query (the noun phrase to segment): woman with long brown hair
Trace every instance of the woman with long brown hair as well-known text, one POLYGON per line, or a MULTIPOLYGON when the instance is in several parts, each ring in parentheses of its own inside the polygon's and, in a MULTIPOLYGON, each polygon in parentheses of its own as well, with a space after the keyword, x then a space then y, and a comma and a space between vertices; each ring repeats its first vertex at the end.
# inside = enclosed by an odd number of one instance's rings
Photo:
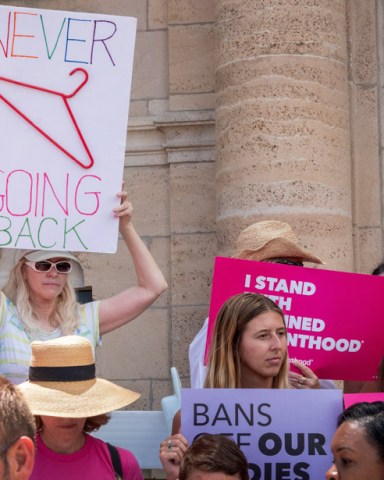
MULTIPOLYGON (((217 316, 210 346, 207 373, 203 388, 292 388, 288 376, 289 364, 287 338, 287 334, 283 311, 274 302, 264 295, 253 293, 241 293, 230 298, 223 304, 217 316)), ((181 410, 176 413, 173 423, 172 435, 160 444, 160 458, 168 480, 176 480, 180 464, 189 443, 180 432, 181 418, 181 410)), ((300 373, 290 372, 297 388, 320 388, 319 378, 307 367, 300 365, 300 373)))
POLYGON ((233 296, 225 302, 220 310, 216 320, 209 356, 207 373, 204 388, 289 388, 288 369, 287 334, 282 310, 270 299, 260 294, 244 293, 233 296))

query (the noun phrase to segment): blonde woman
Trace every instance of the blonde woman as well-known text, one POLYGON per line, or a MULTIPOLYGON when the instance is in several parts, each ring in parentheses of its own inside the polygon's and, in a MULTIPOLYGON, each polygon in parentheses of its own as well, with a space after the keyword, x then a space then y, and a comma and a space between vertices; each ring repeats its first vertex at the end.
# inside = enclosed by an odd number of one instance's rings
POLYGON ((122 203, 114 210, 114 215, 119 218, 119 230, 132 258, 136 274, 137 284, 112 297, 82 305, 76 302, 75 293, 69 278, 69 273, 77 260, 75 256, 68 252, 40 250, 22 252, 21 258, 12 269, 9 280, 0 295, 0 373, 16 384, 26 380, 31 352, 30 344, 34 340, 49 340, 64 335, 75 334, 88 338, 95 349, 101 336, 126 324, 139 315, 154 302, 167 287, 164 277, 152 256, 138 235, 132 223, 132 205, 128 200, 126 191, 118 193, 122 203))

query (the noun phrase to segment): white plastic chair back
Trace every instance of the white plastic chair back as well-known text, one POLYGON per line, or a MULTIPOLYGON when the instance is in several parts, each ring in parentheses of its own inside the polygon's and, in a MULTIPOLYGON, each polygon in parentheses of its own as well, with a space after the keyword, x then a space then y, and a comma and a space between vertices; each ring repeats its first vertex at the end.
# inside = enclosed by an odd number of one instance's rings
POLYGON ((177 370, 174 366, 171 369, 171 375, 173 384, 174 394, 170 396, 164 397, 161 400, 161 404, 163 413, 165 418, 165 422, 167 427, 168 433, 170 435, 172 431, 172 422, 175 414, 181 407, 181 390, 182 388, 179 375, 177 370))

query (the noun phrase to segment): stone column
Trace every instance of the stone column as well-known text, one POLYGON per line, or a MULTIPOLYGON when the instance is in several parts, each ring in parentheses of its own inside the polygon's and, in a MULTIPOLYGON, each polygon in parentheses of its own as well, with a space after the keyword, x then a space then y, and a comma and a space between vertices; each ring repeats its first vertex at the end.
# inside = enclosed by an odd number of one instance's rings
POLYGON ((352 237, 351 173, 347 67, 346 0, 274 0, 244 0, 240 1, 216 0, 216 43, 217 63, 216 76, 217 98, 217 181, 216 185, 218 246, 222 254, 231 253, 238 233, 253 222, 265 219, 280 219, 291 224, 300 237, 301 243, 312 250, 327 262, 326 268, 353 270, 352 237))

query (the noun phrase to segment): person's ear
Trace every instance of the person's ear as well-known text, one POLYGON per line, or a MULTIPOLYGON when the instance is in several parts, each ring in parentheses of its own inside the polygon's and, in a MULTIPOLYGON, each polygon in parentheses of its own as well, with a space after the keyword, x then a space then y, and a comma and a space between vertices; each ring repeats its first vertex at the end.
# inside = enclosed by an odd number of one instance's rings
POLYGON ((35 447, 32 439, 26 436, 23 436, 19 438, 9 450, 8 455, 8 459, 10 466, 12 474, 12 478, 19 480, 28 480, 32 472, 34 466, 35 456, 35 447))

